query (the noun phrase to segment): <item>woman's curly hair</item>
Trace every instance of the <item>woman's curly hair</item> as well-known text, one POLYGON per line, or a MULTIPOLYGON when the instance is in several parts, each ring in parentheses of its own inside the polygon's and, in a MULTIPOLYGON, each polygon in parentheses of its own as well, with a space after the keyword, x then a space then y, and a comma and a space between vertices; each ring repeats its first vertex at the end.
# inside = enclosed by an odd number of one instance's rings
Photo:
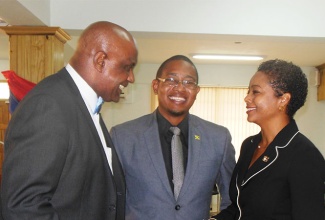
POLYGON ((271 60, 261 63, 259 67, 258 66, 258 71, 265 73, 268 76, 270 85, 275 90, 275 96, 279 97, 286 93, 290 93, 291 97, 290 101, 287 107, 287 115, 292 118, 298 109, 303 106, 306 100, 307 95, 308 91, 308 82, 306 76, 302 71, 301 68, 291 62, 283 61, 285 60, 276 59, 275 60, 271 60))

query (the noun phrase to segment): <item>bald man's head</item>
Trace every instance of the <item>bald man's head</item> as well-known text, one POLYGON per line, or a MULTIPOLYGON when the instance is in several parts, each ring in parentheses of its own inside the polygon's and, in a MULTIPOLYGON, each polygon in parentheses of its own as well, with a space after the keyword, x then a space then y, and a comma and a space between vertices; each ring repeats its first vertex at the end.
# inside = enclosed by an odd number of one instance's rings
MULTIPOLYGON (((81 34, 77 44, 76 53, 89 53, 93 51, 100 50, 107 51, 111 46, 112 48, 116 47, 115 44, 124 41, 129 42, 133 42, 135 45, 135 41, 131 34, 124 28, 116 24, 106 21, 100 21, 92 24, 87 27, 81 34)), ((81 55, 87 55, 89 54, 79 54, 81 55)))
POLYGON ((98 95, 103 97, 105 101, 118 101, 120 92, 119 85, 126 86, 130 82, 134 82, 133 69, 137 62, 137 50, 135 41, 131 34, 127 30, 120 26, 110 22, 104 21, 100 21, 90 25, 84 30, 79 39, 77 47, 75 52, 69 63, 94 90, 98 95), (114 74, 116 78, 121 78, 117 84, 112 77, 114 74), (126 75, 117 75, 118 72, 123 73, 123 71, 130 72, 126 75), (116 87, 112 87, 114 82, 116 87))

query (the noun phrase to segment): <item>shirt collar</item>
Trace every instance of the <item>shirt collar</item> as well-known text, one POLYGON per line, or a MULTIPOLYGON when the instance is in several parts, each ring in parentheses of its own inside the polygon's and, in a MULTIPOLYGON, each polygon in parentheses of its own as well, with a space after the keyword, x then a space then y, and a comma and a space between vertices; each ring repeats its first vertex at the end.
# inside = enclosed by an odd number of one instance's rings
MULTIPOLYGON (((161 114, 157 108, 157 119, 159 126, 159 130, 160 128, 163 133, 168 133, 170 127, 172 127, 172 126, 167 119, 164 118, 161 114)), ((189 129, 188 123, 189 119, 189 115, 187 115, 182 122, 177 125, 177 126, 181 131, 185 138, 187 138, 188 134, 188 127, 189 129)))
POLYGON ((66 69, 69 73, 72 78, 76 84, 83 99, 91 115, 92 115, 95 109, 97 103, 98 97, 94 90, 88 85, 88 84, 77 72, 70 64, 66 64, 66 69))

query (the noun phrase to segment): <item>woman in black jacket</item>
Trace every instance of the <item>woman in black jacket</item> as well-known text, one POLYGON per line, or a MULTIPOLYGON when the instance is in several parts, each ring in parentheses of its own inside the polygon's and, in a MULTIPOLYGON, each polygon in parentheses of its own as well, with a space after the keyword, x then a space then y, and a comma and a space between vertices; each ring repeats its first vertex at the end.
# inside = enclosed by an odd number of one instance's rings
POLYGON ((259 134, 247 138, 242 145, 239 159, 233 173, 230 188, 230 196, 232 204, 215 217, 219 220, 291 220, 324 220, 325 215, 324 196, 325 166, 324 158, 311 141, 299 132, 297 125, 293 117, 297 110, 304 105, 306 99, 308 87, 306 76, 298 66, 285 61, 276 59, 267 61, 261 64, 250 82, 248 93, 245 99, 247 110, 247 120, 260 126, 261 130, 259 134))

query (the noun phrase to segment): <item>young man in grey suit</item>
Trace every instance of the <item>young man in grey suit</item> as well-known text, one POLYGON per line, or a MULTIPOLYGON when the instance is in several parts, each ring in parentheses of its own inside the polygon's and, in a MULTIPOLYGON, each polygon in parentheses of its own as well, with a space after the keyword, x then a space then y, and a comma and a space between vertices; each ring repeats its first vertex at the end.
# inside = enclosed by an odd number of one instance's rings
POLYGON ((3 174, 1 194, 2 210, 3 219, 8 220, 104 220, 123 220, 125 207, 125 184, 123 172, 107 130, 96 108, 98 100, 119 102, 121 89, 134 81, 133 69, 137 61, 137 49, 133 38, 130 33, 120 26, 109 22, 101 21, 90 25, 81 35, 75 52, 68 65, 57 73, 50 76, 38 84, 19 104, 12 117, 8 127, 5 139, 5 159, 3 167, 3 174))
POLYGON ((230 202, 228 194, 229 183, 235 163, 235 150, 231 143, 231 135, 226 128, 212 123, 190 114, 189 110, 193 104, 199 91, 197 69, 190 59, 181 55, 176 55, 166 60, 158 69, 156 77, 152 82, 153 91, 158 95, 159 106, 153 113, 113 127, 111 131, 112 138, 122 165, 125 174, 127 191, 126 204, 126 220, 182 220, 187 219, 200 220, 209 218, 211 196, 214 184, 218 184, 222 198, 221 209, 225 208, 230 202), (181 141, 180 147, 181 157, 175 161, 181 161, 181 172, 174 164, 174 138, 170 127, 178 127, 181 131, 180 137, 181 141), (181 173, 180 177, 175 175, 181 173))

